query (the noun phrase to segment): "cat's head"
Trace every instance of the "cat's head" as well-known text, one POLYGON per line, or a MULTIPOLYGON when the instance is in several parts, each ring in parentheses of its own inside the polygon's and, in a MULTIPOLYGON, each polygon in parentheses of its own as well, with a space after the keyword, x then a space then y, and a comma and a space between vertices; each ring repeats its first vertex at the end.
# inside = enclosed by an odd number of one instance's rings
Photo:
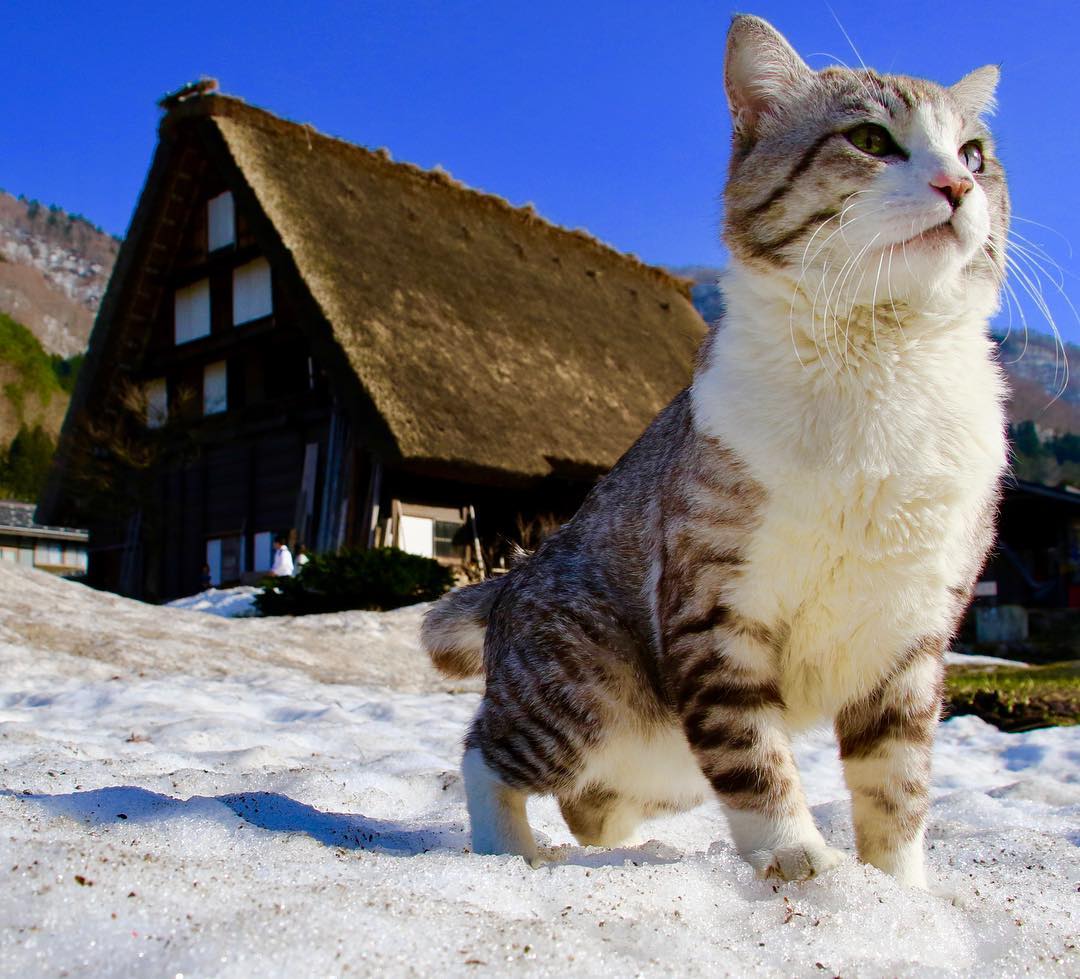
POLYGON ((995 297, 1004 271, 1004 244, 1010 212, 1005 177, 983 116, 992 109, 998 71, 993 65, 978 69, 950 87, 915 78, 837 67, 814 72, 773 27, 759 18, 741 15, 734 18, 726 46, 725 83, 735 133, 725 202, 724 238, 735 259, 744 265, 783 275, 812 293, 845 292, 854 303, 898 301, 917 307, 958 287, 979 289, 995 297))

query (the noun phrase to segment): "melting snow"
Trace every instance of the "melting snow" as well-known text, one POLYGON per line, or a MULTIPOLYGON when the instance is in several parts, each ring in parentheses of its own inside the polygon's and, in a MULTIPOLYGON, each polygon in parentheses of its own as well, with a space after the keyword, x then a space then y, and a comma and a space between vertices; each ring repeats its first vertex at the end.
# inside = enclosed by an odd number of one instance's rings
MULTIPOLYGON (((800 885, 756 881, 733 851, 714 806, 647 824, 641 845, 606 851, 576 846, 549 799, 530 804, 532 822, 558 860, 534 871, 517 859, 468 854, 458 744, 477 701, 476 685, 443 682, 429 669, 414 640, 420 609, 272 620, 226 619, 134 603, 29 571, 0 566, 0 947, 1 975, 187 976, 314 975, 731 975, 735 976, 1080 975, 1080 728, 1005 735, 973 717, 955 718, 940 727, 928 847, 933 893, 914 893, 852 860, 821 879, 800 885)), ((808 796, 827 838, 851 852, 849 809, 833 741, 821 733, 798 747, 808 796)))

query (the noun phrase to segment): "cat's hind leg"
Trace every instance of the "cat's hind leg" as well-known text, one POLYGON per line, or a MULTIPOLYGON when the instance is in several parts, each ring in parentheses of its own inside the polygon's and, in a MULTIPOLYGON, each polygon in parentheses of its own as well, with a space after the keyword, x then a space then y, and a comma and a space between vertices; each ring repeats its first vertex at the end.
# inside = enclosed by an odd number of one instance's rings
POLYGON ((536 863, 538 856, 537 846, 526 816, 526 804, 528 793, 504 782, 487 763, 479 747, 470 747, 465 752, 462 765, 467 804, 470 820, 473 852, 480 854, 514 854, 522 856, 530 863, 536 863))
POLYGON ((641 806, 633 800, 620 796, 617 792, 602 785, 594 783, 588 785, 579 794, 559 796, 560 810, 576 840, 582 845, 606 847, 618 846, 628 840, 643 818, 641 806))

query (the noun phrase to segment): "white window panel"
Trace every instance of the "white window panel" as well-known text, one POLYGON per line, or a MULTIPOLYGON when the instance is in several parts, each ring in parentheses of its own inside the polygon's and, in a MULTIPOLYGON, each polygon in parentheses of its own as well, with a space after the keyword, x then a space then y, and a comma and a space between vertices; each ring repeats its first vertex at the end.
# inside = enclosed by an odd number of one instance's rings
POLYGON ((209 577, 211 585, 215 587, 221 585, 222 540, 218 538, 208 540, 206 546, 206 562, 209 572, 209 577))
POLYGON ((168 419, 168 400, 166 379, 159 378, 151 381, 146 385, 146 423, 149 428, 158 428, 164 425, 168 419))
POLYGON ((235 222, 234 201, 231 193, 227 191, 209 200, 208 205, 208 250, 212 251, 235 244, 235 222))
POLYGON ((220 361, 208 365, 204 368, 203 385, 203 405, 204 415, 209 415, 226 412, 227 408, 227 361, 220 361))
POLYGON ((402 515, 399 520, 399 540, 398 545, 400 549, 409 553, 430 558, 434 556, 434 520, 424 517, 402 515))
POLYGON ((273 311, 271 273, 269 264, 265 258, 260 258, 233 270, 233 324, 238 325, 270 315, 273 311))
POLYGON ((268 572, 272 566, 273 550, 272 552, 273 536, 272 532, 267 531, 254 534, 254 538, 253 571, 258 572, 268 572))
POLYGON ((57 567, 62 565, 62 546, 52 543, 39 543, 35 544, 34 561, 35 565, 39 567, 57 567))
POLYGON ((210 334, 211 323, 210 281, 205 279, 177 291, 175 295, 175 342, 179 345, 210 334))

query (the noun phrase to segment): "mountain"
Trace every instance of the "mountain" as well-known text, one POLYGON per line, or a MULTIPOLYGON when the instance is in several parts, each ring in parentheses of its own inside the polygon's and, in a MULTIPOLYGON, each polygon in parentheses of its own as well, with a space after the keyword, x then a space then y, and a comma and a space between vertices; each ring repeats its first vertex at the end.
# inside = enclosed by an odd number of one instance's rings
POLYGON ((0 191, 0 311, 28 328, 48 354, 70 357, 85 350, 93 320, 119 250, 119 241, 76 214, 0 191))
MULTIPOLYGON (((1054 336, 1020 328, 1009 332, 999 331, 994 334, 999 346, 999 359, 1008 377, 1011 394, 1008 408, 1010 421, 1015 425, 1025 421, 1033 421, 1040 433, 1048 437, 1053 434, 1080 433, 1080 346, 1070 343, 1060 344, 1054 336), (1064 367, 1067 362, 1070 366, 1067 385, 1064 367)), ((693 303, 708 323, 716 320, 723 312, 722 294, 717 284, 720 269, 704 266, 689 266, 671 270, 691 280, 693 303)))

